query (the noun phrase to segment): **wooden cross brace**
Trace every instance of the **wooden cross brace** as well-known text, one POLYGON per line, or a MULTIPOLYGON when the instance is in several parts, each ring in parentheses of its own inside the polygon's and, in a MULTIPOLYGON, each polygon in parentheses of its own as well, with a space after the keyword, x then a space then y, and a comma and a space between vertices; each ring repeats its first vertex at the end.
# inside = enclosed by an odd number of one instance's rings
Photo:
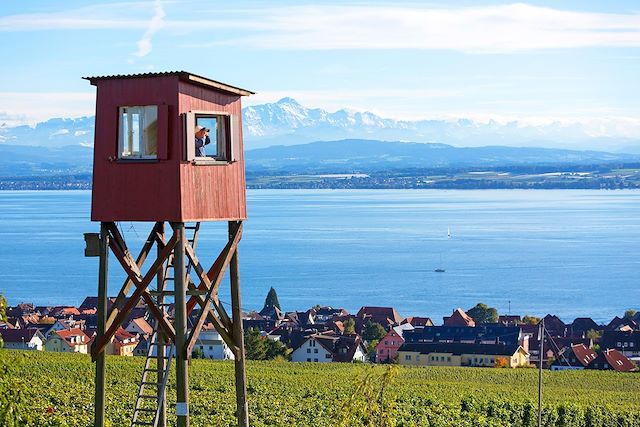
MULTIPOLYGON (((242 223, 231 234, 228 242, 208 272, 205 272, 191 245, 187 242, 185 246, 186 254, 194 268, 195 272, 201 283, 197 286, 189 279, 189 289, 208 292, 204 298, 199 295, 192 296, 187 304, 187 311, 189 315, 198 303, 201 308, 196 322, 192 328, 183 350, 187 356, 191 354, 205 320, 209 319, 236 356, 240 349, 233 338, 233 328, 231 320, 218 298, 218 291, 221 281, 242 237, 242 223), (214 308, 215 312, 210 309, 214 308)), ((241 321, 241 319, 234 319, 234 321, 241 321)))
POLYGON ((106 223, 109 234, 109 246, 112 252, 116 257, 127 274, 127 278, 114 303, 108 317, 104 335, 92 345, 91 354, 93 359, 101 353, 135 306, 140 298, 142 297, 163 330, 171 341, 175 341, 175 329, 157 306, 147 289, 150 283, 171 254, 180 238, 179 232, 175 232, 169 241, 162 249, 145 275, 140 270, 155 241, 160 243, 157 238, 161 223, 156 223, 151 232, 136 261, 134 261, 115 223, 106 223), (136 289, 130 298, 126 296, 133 284, 136 289))

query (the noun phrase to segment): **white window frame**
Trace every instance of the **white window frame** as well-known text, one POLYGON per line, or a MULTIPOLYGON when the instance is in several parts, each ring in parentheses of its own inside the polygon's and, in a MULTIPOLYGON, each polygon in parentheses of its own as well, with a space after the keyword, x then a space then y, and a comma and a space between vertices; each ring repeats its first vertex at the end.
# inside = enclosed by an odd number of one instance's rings
POLYGON ((158 157, 158 105, 140 105, 138 106, 119 106, 118 111, 118 159, 123 160, 156 160, 158 157), (135 155, 133 154, 125 155, 125 146, 133 144, 133 141, 128 141, 131 137, 132 120, 128 118, 127 128, 129 129, 129 135, 124 135, 124 124, 122 120, 126 110, 132 110, 125 113, 139 113, 138 132, 139 138, 141 138, 139 147, 141 152, 147 151, 150 145, 150 137, 146 123, 149 118, 149 114, 153 111, 155 116, 156 127, 155 140, 156 154, 141 154, 135 155))
POLYGON ((226 165, 235 162, 239 159, 240 135, 240 122, 238 116, 222 111, 204 111, 198 110, 186 112, 184 122, 185 160, 194 162, 195 164, 208 165, 226 165), (214 118, 225 125, 217 126, 215 138, 216 140, 216 156, 195 157, 195 153, 194 130, 199 118, 214 118))

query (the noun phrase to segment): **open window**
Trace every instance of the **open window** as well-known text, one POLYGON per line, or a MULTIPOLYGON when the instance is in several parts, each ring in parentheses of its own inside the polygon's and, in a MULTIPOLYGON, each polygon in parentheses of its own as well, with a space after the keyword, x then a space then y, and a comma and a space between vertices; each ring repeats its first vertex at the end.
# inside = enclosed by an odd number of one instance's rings
POLYGON ((184 130, 186 160, 193 161, 197 164, 227 164, 238 160, 239 146, 239 124, 236 116, 227 113, 207 112, 190 112, 185 114, 184 130))
POLYGON ((120 159, 157 159, 158 151, 158 107, 154 105, 150 106, 123 106, 119 107, 118 157, 120 159))

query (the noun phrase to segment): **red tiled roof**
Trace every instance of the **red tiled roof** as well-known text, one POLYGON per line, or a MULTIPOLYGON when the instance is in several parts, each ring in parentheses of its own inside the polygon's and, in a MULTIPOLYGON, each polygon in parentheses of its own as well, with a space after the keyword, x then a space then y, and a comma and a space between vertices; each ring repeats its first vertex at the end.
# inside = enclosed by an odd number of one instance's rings
POLYGON ((62 338, 65 343, 71 347, 74 347, 78 345, 86 344, 89 342, 89 338, 82 330, 78 328, 73 328, 75 329, 63 330, 52 332, 62 338), (74 337, 79 337, 79 340, 74 340, 74 337))
POLYGON ((597 355, 594 351, 588 348, 583 344, 576 344, 571 346, 571 348, 578 361, 585 367, 589 365, 592 361, 596 359, 597 355))
POLYGON ((444 318, 444 326, 475 326, 475 322, 465 311, 458 307, 452 314, 451 316, 444 318))
POLYGON ((619 372, 628 372, 632 371, 636 369, 635 365, 626 357, 622 353, 614 349, 610 349, 602 352, 609 365, 615 370, 619 372))

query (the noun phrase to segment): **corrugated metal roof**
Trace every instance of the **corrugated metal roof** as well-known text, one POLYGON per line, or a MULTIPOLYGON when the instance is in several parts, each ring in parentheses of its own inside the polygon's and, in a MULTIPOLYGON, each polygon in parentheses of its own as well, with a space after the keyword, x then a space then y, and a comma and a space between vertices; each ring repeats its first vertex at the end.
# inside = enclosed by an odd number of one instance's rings
POLYGON ((254 92, 213 80, 208 78, 184 71, 167 71, 165 72, 155 72, 132 74, 124 74, 100 76, 83 77, 83 79, 89 80, 91 84, 95 84, 96 81, 105 80, 127 79, 142 78, 148 78, 168 76, 178 76, 181 80, 204 86, 213 88, 233 94, 244 96, 252 95, 254 92))

